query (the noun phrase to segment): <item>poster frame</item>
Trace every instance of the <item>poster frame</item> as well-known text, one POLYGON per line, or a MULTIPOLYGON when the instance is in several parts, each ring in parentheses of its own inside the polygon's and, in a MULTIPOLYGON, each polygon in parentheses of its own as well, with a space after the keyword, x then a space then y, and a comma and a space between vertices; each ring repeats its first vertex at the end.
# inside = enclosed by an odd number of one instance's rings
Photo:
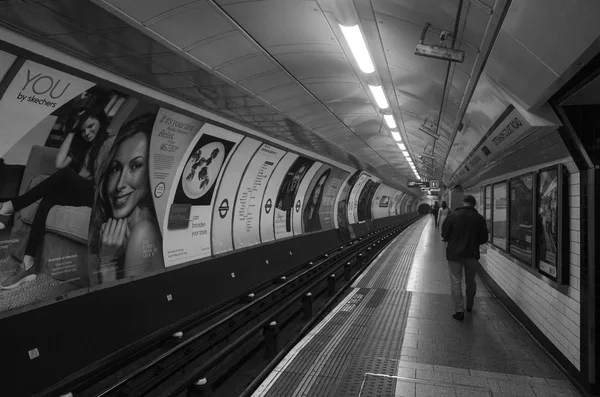
POLYGON ((570 269, 568 256, 565 258, 569 250, 565 248, 566 243, 564 238, 569 236, 568 223, 566 216, 569 213, 564 208, 568 200, 566 185, 565 168, 562 164, 557 164, 552 166, 546 167, 538 170, 536 174, 536 195, 535 199, 536 213, 536 248, 537 254, 535 258, 535 264, 539 273, 559 284, 568 285, 570 280, 570 269), (556 269, 557 275, 553 276, 541 269, 540 264, 540 260, 541 254, 539 234, 541 230, 539 226, 541 175, 549 172, 557 172, 557 224, 556 228, 557 236, 556 269))
MULTIPOLYGON (((508 237, 508 234, 510 226, 508 217, 510 212, 510 205, 509 203, 510 199, 509 195, 510 193, 508 180, 503 180, 491 184, 492 190, 492 200, 491 204, 492 214, 492 230, 495 229, 494 223, 494 217, 495 205, 494 200, 496 195, 495 191, 497 187, 504 187, 505 193, 506 206, 504 210, 505 212, 505 237, 508 237)), ((492 231, 491 236, 491 241, 492 245, 498 249, 504 252, 509 253, 509 245, 508 238, 505 238, 505 242, 506 246, 504 248, 494 242, 494 234, 492 231)))

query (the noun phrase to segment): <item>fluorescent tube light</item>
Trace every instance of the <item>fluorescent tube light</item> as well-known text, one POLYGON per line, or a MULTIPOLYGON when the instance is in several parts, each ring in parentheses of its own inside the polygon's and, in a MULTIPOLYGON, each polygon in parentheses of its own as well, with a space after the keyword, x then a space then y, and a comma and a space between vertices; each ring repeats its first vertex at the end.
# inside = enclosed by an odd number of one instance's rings
POLYGON ((386 123, 390 129, 392 129, 396 128, 396 124, 393 115, 386 115, 388 114, 384 115, 384 120, 385 118, 386 123))
POLYGON ((398 143, 399 148, 403 151, 406 151, 406 147, 405 144, 401 143, 398 143))
POLYGON ((375 70, 366 45, 365 41, 358 25, 348 27, 348 26, 339 25, 359 67, 363 72, 369 74, 374 72, 375 70))
POLYGON ((402 142, 402 140, 399 132, 397 131, 391 131, 391 133, 395 141, 400 142, 402 142))
POLYGON ((382 109, 386 109, 390 106, 385 96, 385 94, 382 88, 382 86, 375 86, 369 85, 369 87, 373 95, 378 106, 382 109))
POLYGON ((410 156, 408 152, 409 151, 404 150, 403 152, 402 150, 403 155, 408 159, 410 158, 410 156))

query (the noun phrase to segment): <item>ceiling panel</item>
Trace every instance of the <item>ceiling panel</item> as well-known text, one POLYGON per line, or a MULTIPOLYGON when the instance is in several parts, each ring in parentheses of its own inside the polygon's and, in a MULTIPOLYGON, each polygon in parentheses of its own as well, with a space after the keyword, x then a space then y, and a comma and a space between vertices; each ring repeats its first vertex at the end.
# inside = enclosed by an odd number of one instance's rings
POLYGON ((147 24, 148 27, 180 48, 186 48, 194 44, 226 32, 235 31, 234 27, 209 4, 202 2, 196 2, 193 7, 184 7, 177 13, 169 14, 147 24))
POLYGON ((109 3, 126 14, 141 22, 145 22, 150 19, 159 15, 178 8, 184 5, 188 5, 199 1, 195 0, 169 0, 168 2, 161 0, 105 0, 109 3))
POLYGON ((251 77, 279 70, 277 66, 266 56, 262 54, 258 54, 250 57, 238 60, 234 63, 227 64, 217 69, 221 73, 230 79, 236 82, 240 82, 251 77))
POLYGON ((237 31, 233 31, 219 36, 212 40, 203 43, 189 50, 189 54, 200 60, 204 63, 213 68, 228 62, 236 61, 240 58, 259 53, 261 51, 253 45, 243 34, 237 31))
POLYGON ((315 1, 257 1, 228 4, 218 1, 230 15, 247 30, 251 32, 252 36, 267 50, 274 46, 285 46, 296 43, 305 44, 329 44, 335 39, 315 1))
POLYGON ((535 55, 542 62, 558 75, 564 73, 574 60, 578 58, 600 35, 600 1, 592 0, 571 0, 566 5, 564 0, 530 0, 525 2, 521 1, 513 1, 502 30, 511 36, 535 55))
POLYGON ((557 80, 558 76, 550 69, 539 61, 536 57, 505 31, 501 31, 498 36, 494 49, 487 63, 486 72, 491 76, 501 85, 510 91, 523 101, 525 105, 533 105, 542 93, 557 80))
POLYGON ((280 71, 273 71, 272 73, 268 73, 259 75, 241 82, 240 81, 240 85, 250 91, 255 92, 259 95, 264 92, 272 89, 279 86, 288 85, 295 85, 293 79, 289 75, 284 72, 280 71))

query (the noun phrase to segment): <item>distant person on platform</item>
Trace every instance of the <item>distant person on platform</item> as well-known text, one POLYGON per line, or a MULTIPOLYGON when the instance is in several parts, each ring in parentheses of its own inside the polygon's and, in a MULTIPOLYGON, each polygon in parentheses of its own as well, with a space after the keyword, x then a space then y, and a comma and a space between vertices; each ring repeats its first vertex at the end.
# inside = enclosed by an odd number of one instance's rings
POLYGON ((438 219, 439 209, 440 207, 438 202, 436 201, 433 206, 431 212, 434 218, 435 224, 435 228, 438 228, 438 219))
POLYGON ((480 266, 479 260, 480 256, 479 246, 488 242, 488 232, 485 219, 475 210, 476 200, 472 195, 466 195, 463 200, 463 207, 456 210, 448 216, 442 226, 442 238, 447 243, 446 250, 446 257, 448 261, 452 295, 455 307, 453 318, 460 321, 464 320, 464 307, 461 280, 464 266, 465 272, 467 301, 466 306, 467 311, 471 313, 474 303, 474 299, 476 292, 476 274, 480 266))
POLYGON ((442 201, 441 207, 438 211, 437 223, 438 225, 443 227, 443 224, 447 217, 449 215, 451 211, 450 209, 447 205, 446 201, 442 201))

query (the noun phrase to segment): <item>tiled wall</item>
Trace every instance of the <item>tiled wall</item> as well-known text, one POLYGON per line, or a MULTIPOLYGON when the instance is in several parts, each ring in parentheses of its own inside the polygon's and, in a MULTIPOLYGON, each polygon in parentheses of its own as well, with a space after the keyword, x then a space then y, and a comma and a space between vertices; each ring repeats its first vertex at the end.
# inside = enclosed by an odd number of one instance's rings
POLYGON ((487 272, 505 292, 579 371, 580 367, 580 237, 579 223, 580 211, 579 205, 580 183, 580 176, 573 162, 563 162, 569 172, 568 184, 569 192, 569 207, 570 229, 569 237, 570 251, 570 279, 569 286, 562 292, 552 286, 547 278, 538 273, 534 274, 520 266, 517 261, 509 257, 490 245, 487 248, 487 253, 483 254, 481 262, 487 272))

